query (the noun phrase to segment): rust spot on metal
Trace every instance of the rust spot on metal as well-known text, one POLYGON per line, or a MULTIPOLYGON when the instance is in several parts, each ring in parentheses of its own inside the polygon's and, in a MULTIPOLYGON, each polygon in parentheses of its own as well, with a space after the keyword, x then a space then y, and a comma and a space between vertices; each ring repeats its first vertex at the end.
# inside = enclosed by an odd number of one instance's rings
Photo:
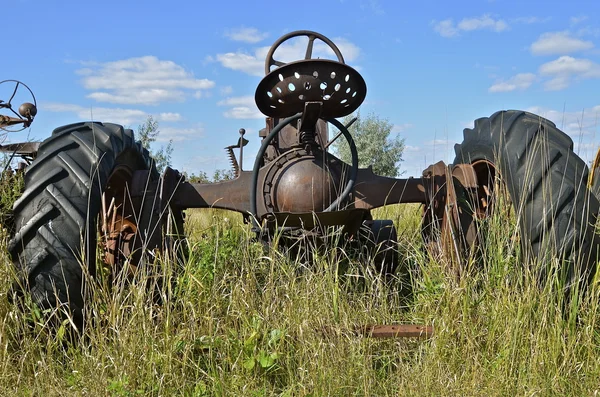
POLYGON ((367 325, 356 330, 358 333, 368 337, 377 338, 429 338, 433 336, 434 331, 432 326, 417 325, 409 324, 400 324, 396 325, 367 325))

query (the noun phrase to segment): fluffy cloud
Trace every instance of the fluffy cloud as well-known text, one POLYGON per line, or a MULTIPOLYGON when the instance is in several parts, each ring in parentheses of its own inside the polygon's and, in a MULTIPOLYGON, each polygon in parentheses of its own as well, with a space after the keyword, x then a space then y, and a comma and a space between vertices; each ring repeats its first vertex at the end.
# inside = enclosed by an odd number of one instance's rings
POLYGON ((561 32, 550 32, 544 33, 538 38, 539 39, 530 45, 530 50, 533 55, 563 55, 590 49, 594 47, 594 44, 590 41, 585 41, 572 36, 569 32, 565 31, 561 32))
POLYGON ((258 49, 254 56, 243 52, 233 52, 222 54, 217 54, 216 57, 217 61, 224 67, 230 69, 243 72, 255 76, 264 76, 264 56, 260 59, 258 55, 258 49))
POLYGON ((214 87, 215 83, 207 79, 196 79, 192 72, 187 71, 181 66, 171 61, 161 60, 154 56, 145 56, 137 58, 132 58, 116 61, 97 64, 92 64, 85 68, 78 70, 78 74, 82 75, 82 83, 85 88, 92 91, 87 97, 97 101, 121 104, 135 104, 154 105, 164 102, 183 101, 189 93, 200 92, 214 87))
POLYGON ((439 146, 448 146, 452 143, 447 139, 435 139, 433 140, 429 140, 424 142, 424 145, 429 146, 434 146, 432 147, 439 146))
POLYGON ((180 121, 182 118, 181 114, 177 113, 167 112, 165 113, 160 113, 157 117, 159 121, 172 122, 180 121))
POLYGON ((205 130, 203 126, 199 124, 193 127, 185 128, 173 127, 169 126, 163 127, 159 127, 160 134, 157 137, 157 142, 168 142, 172 140, 174 142, 179 142, 187 140, 199 138, 203 136, 205 130))
POLYGON ((85 107, 73 104, 53 103, 45 103, 40 106, 44 110, 52 112, 73 113, 81 120, 89 120, 105 122, 111 122, 125 125, 129 125, 141 122, 146 118, 148 114, 142 110, 117 108, 93 107, 85 107))
POLYGON ((266 117, 257 109, 253 96, 243 96, 239 97, 230 97, 216 103, 218 106, 231 107, 222 114, 227 118, 240 119, 258 119, 266 117))
POLYGON ((581 16, 574 16, 570 18, 570 23, 573 25, 575 25, 585 21, 588 20, 588 16, 584 15, 579 15, 581 16))
POLYGON ((412 128, 413 126, 414 125, 409 123, 406 123, 402 124, 397 124, 393 125, 391 132, 394 133, 402 133, 412 128))
MULTIPOLYGON (((223 66, 229 69, 240 71, 252 75, 262 77, 264 73, 265 58, 271 46, 258 47, 251 53, 242 51, 217 54, 215 58, 223 66)), ((274 54, 275 59, 286 63, 304 58, 308 41, 307 37, 300 36, 292 39, 279 47, 274 54)), ((340 50, 346 62, 351 62, 357 59, 360 53, 359 47, 347 40, 342 38, 335 38, 333 40, 340 50)), ((323 41, 317 40, 314 43, 312 58, 316 58, 337 59, 333 51, 323 41)), ((207 59, 212 61, 212 56, 207 59)))
POLYGON ((585 75, 589 77, 598 77, 599 74, 598 65, 588 59, 584 59, 574 58, 570 56, 561 56, 561 57, 553 61, 544 64, 540 66, 540 72, 543 74, 576 74, 585 75))
POLYGON ((224 35, 234 41, 238 41, 243 42, 254 44, 259 42, 263 40, 268 37, 268 33, 259 31, 255 28, 250 28, 242 27, 240 28, 232 29, 226 32, 224 35))
POLYGON ((231 94, 233 91, 233 87, 231 86, 225 86, 220 89, 220 94, 225 96, 231 94))
POLYGON ((511 22, 515 23, 526 24, 530 24, 543 23, 547 22, 551 20, 551 17, 543 17, 532 16, 528 17, 519 17, 511 19, 511 22))
POLYGON ((250 106, 255 106, 254 97, 252 96, 243 96, 239 97, 229 97, 225 99, 218 102, 217 105, 220 106, 247 106, 252 107, 250 106))
POLYGON ((524 90, 531 86, 534 81, 536 77, 534 73, 520 73, 506 80, 497 82, 490 87, 488 91, 493 93, 498 92, 508 92, 518 90, 524 90))
POLYGON ((507 30, 509 27, 508 23, 501 19, 494 19, 489 14, 485 14, 479 17, 464 18, 455 25, 453 19, 448 19, 441 21, 433 21, 433 29, 443 37, 452 37, 456 36, 461 32, 466 32, 478 30, 490 30, 496 32, 501 32, 507 30))
MULTIPOLYGON (((136 109, 113 108, 99 107, 84 107, 79 105, 50 102, 41 104, 41 108, 46 111, 62 113, 70 113, 74 114, 81 120, 88 120, 104 122, 110 122, 129 126, 143 122, 148 117, 148 113, 144 111, 136 109)), ((157 121, 174 122, 182 120, 182 116, 178 113, 172 113, 160 113, 154 117, 157 121)))
POLYGON ((497 32, 501 32, 508 29, 508 25, 505 21, 501 20, 495 20, 488 15, 482 15, 484 16, 473 18, 466 18, 460 21, 458 25, 458 29, 465 31, 481 30, 484 29, 493 31, 497 32))
POLYGON ((452 19, 447 19, 442 21, 434 23, 434 30, 438 33, 443 37, 453 37, 459 34, 459 30, 455 26, 452 19))
POLYGON ((545 90, 561 90, 568 87, 572 79, 579 79, 600 78, 600 66, 589 59, 574 58, 569 56, 562 56, 557 59, 546 63, 540 66, 539 71, 541 75, 546 76, 551 78, 545 84, 545 90))

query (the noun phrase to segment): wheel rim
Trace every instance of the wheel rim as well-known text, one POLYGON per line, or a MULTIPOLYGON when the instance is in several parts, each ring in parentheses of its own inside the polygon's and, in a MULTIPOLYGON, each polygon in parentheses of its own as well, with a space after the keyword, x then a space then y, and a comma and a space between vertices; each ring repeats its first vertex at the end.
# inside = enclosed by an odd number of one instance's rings
POLYGON ((139 250, 137 235, 138 228, 134 206, 129 193, 129 188, 133 175, 133 170, 127 166, 121 165, 114 169, 107 182, 107 188, 103 194, 102 201, 102 213, 100 225, 101 245, 104 253, 103 258, 104 265, 113 272, 119 272, 126 264, 131 272, 137 267, 136 254, 139 250))
MULTIPOLYGON (((445 258, 458 273, 460 269, 459 263, 465 258, 470 256, 481 244, 482 237, 477 225, 483 220, 491 216, 496 200, 495 196, 497 192, 496 185, 499 174, 494 163, 485 159, 480 159, 467 164, 456 164, 446 169, 446 176, 444 184, 432 186, 434 194, 429 205, 424 207, 422 233, 428 251, 436 258, 445 258)), ((438 173, 443 171, 438 169, 438 173)))
POLYGON ((478 219, 486 218, 491 215, 491 211, 493 210, 495 190, 496 178, 498 174, 495 165, 491 162, 487 160, 477 160, 471 164, 476 176, 478 187, 473 202, 474 211, 478 219))

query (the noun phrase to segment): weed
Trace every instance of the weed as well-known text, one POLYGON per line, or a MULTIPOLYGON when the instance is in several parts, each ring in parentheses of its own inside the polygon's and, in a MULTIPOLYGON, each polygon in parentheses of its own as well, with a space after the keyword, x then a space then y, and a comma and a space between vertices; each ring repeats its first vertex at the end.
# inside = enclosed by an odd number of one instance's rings
POLYGON ((405 266, 413 273, 414 294, 407 308, 401 299, 399 290, 365 268, 364 259, 350 258, 342 246, 323 253, 313 252, 314 262, 308 267, 274 249, 264 251, 261 245, 250 240, 250 232, 240 219, 222 211, 188 211, 189 252, 182 271, 172 258, 158 256, 152 269, 142 270, 127 282, 116 282, 111 285, 92 284, 94 299, 88 306, 89 324, 75 343, 66 336, 71 324, 62 324, 63 331, 51 332, 34 305, 20 312, 5 297, 14 276, 6 253, 1 256, 6 266, 0 267, 0 395, 194 395, 198 396, 259 395, 311 396, 341 395, 591 395, 597 390, 600 373, 598 282, 594 283, 577 309, 576 321, 563 315, 557 302, 561 289, 549 282, 541 289, 531 268, 539 264, 519 262, 519 246, 507 229, 511 215, 499 212, 485 221, 485 241, 481 248, 482 266, 470 268, 459 280, 446 265, 427 256, 420 240, 420 208, 408 205, 379 210, 374 217, 394 219, 399 231, 399 246, 405 266), (418 323, 433 325, 436 333, 430 340, 373 340, 356 334, 353 330, 363 324, 418 323), (158 268, 167 286, 159 305, 147 284, 158 268))

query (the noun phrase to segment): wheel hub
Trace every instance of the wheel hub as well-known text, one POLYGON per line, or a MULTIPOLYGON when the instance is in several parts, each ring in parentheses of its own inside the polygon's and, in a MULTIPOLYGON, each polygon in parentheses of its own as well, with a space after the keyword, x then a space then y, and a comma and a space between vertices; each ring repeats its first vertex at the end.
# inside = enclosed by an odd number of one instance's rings
POLYGON ((305 148, 299 148, 287 152, 272 162, 263 182, 263 194, 267 209, 271 212, 289 211, 294 212, 320 212, 327 208, 336 196, 339 184, 339 178, 335 175, 324 165, 325 161, 323 157, 310 154, 305 148))

